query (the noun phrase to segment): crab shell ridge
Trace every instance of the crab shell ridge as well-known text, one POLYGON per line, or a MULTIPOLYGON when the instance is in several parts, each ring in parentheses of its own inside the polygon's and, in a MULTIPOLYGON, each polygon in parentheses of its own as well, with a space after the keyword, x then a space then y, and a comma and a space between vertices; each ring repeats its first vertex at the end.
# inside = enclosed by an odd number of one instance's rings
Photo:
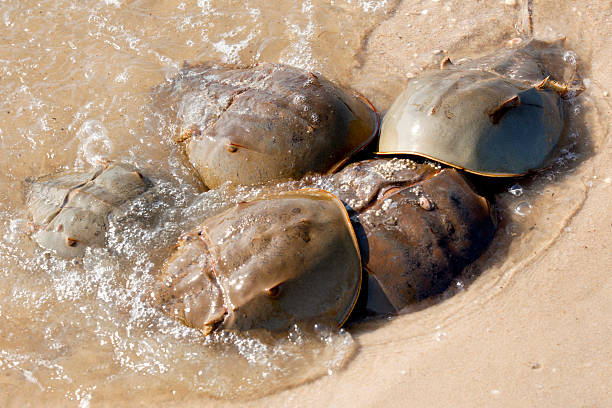
POLYGON ((186 67, 174 81, 174 93, 178 100, 177 111, 181 125, 181 134, 176 141, 184 143, 187 156, 207 187, 214 188, 228 181, 248 185, 279 179, 298 179, 309 173, 323 173, 334 172, 350 158, 374 140, 379 130, 379 116, 368 100, 355 92, 342 89, 321 76, 287 66, 264 63, 253 67, 243 68, 207 65, 186 67))
POLYGON ((305 189, 263 197, 253 201, 241 203, 218 215, 208 219, 194 231, 182 237, 162 274, 157 295, 162 309, 187 325, 209 332, 215 328, 246 330, 262 328, 273 330, 286 330, 298 322, 311 321, 330 326, 341 326, 347 319, 357 300, 361 285, 361 261, 358 244, 347 213, 340 201, 330 193, 315 189, 305 189))

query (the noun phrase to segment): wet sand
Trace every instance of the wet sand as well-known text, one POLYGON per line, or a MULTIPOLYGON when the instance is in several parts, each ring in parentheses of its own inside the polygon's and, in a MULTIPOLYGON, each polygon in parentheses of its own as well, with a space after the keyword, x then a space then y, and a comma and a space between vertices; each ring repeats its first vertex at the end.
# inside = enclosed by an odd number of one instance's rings
MULTIPOLYGON (((360 348, 354 359, 338 374, 256 401, 255 406, 405 407, 411 406, 456 407, 492 406, 515 407, 612 407, 612 274, 612 145, 610 141, 612 105, 612 47, 608 44, 612 33, 612 5, 608 2, 571 2, 535 1, 532 8, 534 35, 540 38, 567 36, 568 48, 575 50, 582 60, 579 71, 589 86, 583 97, 596 101, 600 114, 586 114, 586 127, 595 151, 579 167, 574 182, 588 186, 583 200, 566 222, 558 237, 552 237, 542 250, 520 262, 512 272, 502 271, 488 299, 477 299, 467 306, 463 298, 478 289, 473 285, 464 292, 425 310, 395 319, 377 330, 361 329, 353 333, 360 348), (457 315, 450 313, 459 305, 470 310, 457 315), (431 332, 421 333, 427 325, 431 332)), ((428 7, 408 1, 402 3, 391 17, 374 30, 367 41, 364 61, 357 77, 363 91, 368 94, 368 78, 383 78, 388 81, 410 75, 411 55, 436 48, 447 50, 452 58, 460 50, 473 57, 489 50, 496 41, 512 37, 512 27, 483 22, 468 32, 454 32, 453 26, 443 26, 437 36, 428 34, 429 25, 415 23, 415 15, 428 7)), ((471 2, 461 12, 468 14, 486 14, 486 7, 506 7, 509 14, 518 11, 499 2, 482 5, 471 2)), ((432 2, 428 14, 434 21, 446 18, 432 2)), ((385 96, 373 97, 380 106, 389 103, 385 96)))

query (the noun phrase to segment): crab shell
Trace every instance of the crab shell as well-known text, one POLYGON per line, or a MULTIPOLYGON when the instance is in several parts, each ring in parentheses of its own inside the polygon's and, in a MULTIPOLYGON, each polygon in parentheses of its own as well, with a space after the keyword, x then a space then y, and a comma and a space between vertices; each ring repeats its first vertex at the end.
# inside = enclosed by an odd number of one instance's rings
POLYGON ((123 203, 136 197, 149 188, 148 180, 135 168, 127 164, 111 163, 99 169, 83 173, 63 173, 42 177, 29 183, 26 194, 26 204, 37 228, 33 235, 34 240, 42 247, 53 251, 60 256, 68 258, 81 257, 87 247, 99 247, 104 245, 107 226, 107 217, 114 209, 123 203))
POLYGON ((363 265, 368 274, 367 297, 367 313, 394 313, 409 305, 446 289, 452 280, 468 264, 475 260, 492 239, 496 228, 496 222, 492 208, 486 199, 476 194, 468 182, 457 170, 450 168, 441 170, 428 164, 417 164, 406 159, 373 160, 351 164, 334 176, 333 182, 336 186, 349 185, 339 197, 350 205, 355 213, 352 217, 360 245, 363 265))
POLYGON ((554 150, 559 140, 563 126, 563 112, 560 95, 566 93, 569 87, 552 79, 546 65, 556 61, 562 63, 563 50, 560 42, 550 43, 531 41, 517 48, 503 50, 494 55, 462 65, 445 65, 443 70, 422 75, 411 80, 384 117, 377 154, 410 154, 422 156, 474 173, 487 176, 519 176, 542 166, 554 150))
POLYGON ((344 206, 335 196, 322 190, 305 189, 271 196, 240 204, 218 215, 208 219, 197 229, 181 238, 175 251, 166 264, 155 295, 165 313, 178 318, 186 324, 208 333, 215 328, 247 330, 253 329, 286 330, 299 321, 313 321, 329 326, 342 326, 355 305, 361 287, 361 261, 357 242, 344 206))
POLYGON ((175 103, 181 126, 181 134, 176 140, 185 144, 186 154, 207 187, 214 188, 227 181, 242 184, 253 184, 278 179, 299 179, 308 172, 322 173, 333 172, 374 139, 379 130, 379 118, 373 107, 364 97, 335 85, 320 76, 288 66, 265 63, 248 68, 208 65, 186 66, 172 82, 170 94, 175 103))

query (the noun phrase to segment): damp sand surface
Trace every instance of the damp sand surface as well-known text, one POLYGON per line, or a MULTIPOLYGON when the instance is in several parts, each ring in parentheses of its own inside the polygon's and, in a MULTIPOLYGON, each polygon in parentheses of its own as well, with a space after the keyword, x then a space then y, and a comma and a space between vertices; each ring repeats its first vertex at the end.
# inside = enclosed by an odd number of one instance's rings
MULTIPOLYGON (((282 2, 272 7, 265 1, 76 1, 1 2, 0 47, 1 96, 0 139, 5 156, 0 162, 0 401, 2 406, 131 406, 138 403, 174 406, 240 406, 247 397, 251 406, 484 406, 610 406, 611 317, 612 225, 609 220, 612 198, 610 134, 612 51, 606 41, 612 33, 612 10, 609 2, 530 1, 534 35, 545 40, 565 36, 587 91, 568 104, 564 146, 556 163, 546 172, 494 186, 501 226, 491 248, 441 296, 417 305, 396 318, 352 325, 340 334, 304 326, 284 335, 221 335, 208 339, 162 315, 146 300, 156 275, 177 237, 201 218, 219 211, 234 202, 258 196, 259 189, 226 186, 205 194, 169 139, 178 124, 155 102, 154 87, 174 76, 184 60, 219 60, 226 63, 283 62, 314 71, 361 91, 383 114, 409 79, 425 69, 435 69, 445 55, 453 60, 484 55, 528 29, 527 6, 519 1, 323 1, 282 2), (70 169, 88 169, 102 159, 126 160, 152 175, 165 199, 152 205, 143 198, 124 209, 124 215, 111 222, 107 249, 90 250, 81 262, 62 260, 37 248, 27 236, 30 227, 22 196, 25 178, 70 169)), ((296 188, 301 183, 290 183, 274 188, 296 188)))

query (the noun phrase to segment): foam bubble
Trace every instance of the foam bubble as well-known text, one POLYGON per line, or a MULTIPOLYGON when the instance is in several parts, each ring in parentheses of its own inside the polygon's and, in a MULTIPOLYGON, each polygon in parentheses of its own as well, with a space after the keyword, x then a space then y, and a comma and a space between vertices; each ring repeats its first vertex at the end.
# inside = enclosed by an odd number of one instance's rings
POLYGON ((77 135, 81 142, 78 149, 80 158, 85 162, 91 165, 95 166, 105 161, 113 150, 113 144, 109 137, 106 129, 100 121, 96 120, 87 120, 82 125, 77 133, 77 135))

